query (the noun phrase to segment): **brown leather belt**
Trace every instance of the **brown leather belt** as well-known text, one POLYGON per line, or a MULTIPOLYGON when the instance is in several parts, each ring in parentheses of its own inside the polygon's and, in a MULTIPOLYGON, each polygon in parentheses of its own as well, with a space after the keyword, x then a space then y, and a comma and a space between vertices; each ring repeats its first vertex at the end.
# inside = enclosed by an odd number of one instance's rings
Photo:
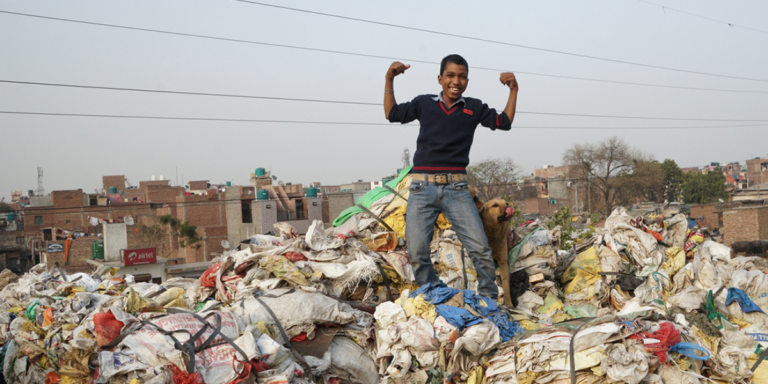
POLYGON ((425 181, 429 183, 433 183, 439 185, 449 184, 450 183, 463 181, 467 180, 466 174, 448 174, 444 173, 438 174, 434 174, 412 173, 412 180, 425 181))

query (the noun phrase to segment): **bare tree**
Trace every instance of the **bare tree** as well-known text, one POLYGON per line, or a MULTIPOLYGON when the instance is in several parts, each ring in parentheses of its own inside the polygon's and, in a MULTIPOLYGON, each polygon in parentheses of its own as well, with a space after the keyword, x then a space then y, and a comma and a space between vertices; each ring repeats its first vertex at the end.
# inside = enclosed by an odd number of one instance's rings
POLYGON ((638 164, 652 160, 638 150, 630 147, 619 137, 615 136, 596 143, 577 144, 564 152, 563 159, 564 164, 573 166, 568 177, 581 181, 589 186, 598 204, 598 209, 608 216, 616 205, 627 203, 632 195, 628 193, 638 179, 632 176, 638 174, 638 164))
POLYGON ((486 201, 496 198, 507 198, 511 199, 518 189, 515 179, 518 174, 518 167, 510 158, 490 158, 479 162, 471 164, 467 169, 468 182, 477 189, 477 195, 481 200, 486 201))

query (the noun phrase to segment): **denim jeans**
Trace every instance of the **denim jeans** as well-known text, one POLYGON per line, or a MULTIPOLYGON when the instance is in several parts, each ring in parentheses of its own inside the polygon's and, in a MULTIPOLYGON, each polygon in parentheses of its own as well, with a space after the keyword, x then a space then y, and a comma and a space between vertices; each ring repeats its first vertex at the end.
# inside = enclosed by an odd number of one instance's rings
POLYGON ((478 211, 469 192, 467 181, 462 181, 441 185, 413 179, 410 186, 406 220, 406 230, 407 248, 417 284, 421 285, 440 282, 433 267, 430 256, 431 252, 430 247, 436 220, 440 212, 445 213, 459 239, 467 250, 477 272, 479 294, 494 300, 498 300, 498 288, 495 283, 495 268, 491 252, 478 211))

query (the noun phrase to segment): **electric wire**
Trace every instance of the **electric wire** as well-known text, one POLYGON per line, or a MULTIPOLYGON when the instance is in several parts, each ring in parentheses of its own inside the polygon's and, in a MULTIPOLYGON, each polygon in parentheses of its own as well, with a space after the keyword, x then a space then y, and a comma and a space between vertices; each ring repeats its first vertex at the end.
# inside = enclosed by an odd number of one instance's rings
POLYGON ((669 67, 657 65, 634 62, 591 55, 582 54, 538 47, 470 36, 402 25, 333 14, 315 11, 247 0, 233 0, 238 2, 279 9, 340 19, 383 26, 457 38, 520 48, 563 55, 616 63, 649 68, 716 77, 763 82, 768 82, 768 79, 762 79, 720 74, 669 67))
MULTIPOLYGON (((399 58, 395 57, 361 53, 299 46, 231 38, 213 36, 172 31, 128 26, 47 16, 23 13, 0 10, 0 13, 12 15, 66 22, 121 29, 188 37, 265 46, 335 54, 389 60, 399 60, 407 62, 440 65, 440 62, 414 59, 399 58)), ((592 82, 637 86, 700 91, 765 94, 767 91, 744 90, 713 88, 678 86, 662 84, 643 83, 626 81, 601 79, 584 77, 561 75, 514 70, 516 74, 556 78, 592 82)), ((509 69, 473 66, 472 69, 487 71, 502 72, 509 71, 509 69)))
MULTIPOLYGON (((75 117, 104 118, 137 119, 164 120, 201 121, 232 122, 265 123, 312 124, 323 125, 353 125, 376 126, 396 126, 392 123, 351 122, 323 121, 281 120, 271 119, 246 119, 224 118, 192 117, 168 116, 130 115, 96 114, 18 111, 14 111, 0 110, 0 114, 75 117)), ((585 126, 512 126, 516 129, 575 129, 620 130, 648 130, 671 129, 708 129, 762 127, 768 126, 768 124, 744 124, 738 125, 698 126, 668 126, 634 127, 607 127, 585 126)))
POLYGON ((659 4, 644 0, 637 0, 640 2, 659 7, 663 9, 664 11, 669 10, 677 12, 683 14, 722 24, 725 24, 733 28, 739 28, 759 33, 768 34, 768 31, 765 31, 753 28, 747 27, 724 21, 700 15, 659 4))
MULTIPOLYGON (((86 89, 139 92, 166 94, 200 96, 257 99, 282 101, 305 102, 339 104, 372 106, 381 107, 382 103, 319 99, 297 98, 265 96, 200 92, 146 89, 142 88, 114 87, 73 84, 51 83, 23 81, 19 81, 0 79, 0 83, 27 85, 62 87, 86 89)), ((768 119, 718 119, 696 118, 662 117, 585 114, 546 112, 520 111, 516 111, 516 114, 522 114, 577 117, 623 119, 656 120, 691 121, 732 122, 768 122, 768 119)))

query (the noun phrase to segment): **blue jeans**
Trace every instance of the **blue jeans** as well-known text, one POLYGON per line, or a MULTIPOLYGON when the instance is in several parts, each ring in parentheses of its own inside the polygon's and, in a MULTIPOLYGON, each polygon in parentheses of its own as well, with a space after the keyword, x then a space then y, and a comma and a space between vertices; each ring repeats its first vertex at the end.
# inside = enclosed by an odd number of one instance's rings
POLYGON ((440 283, 432 264, 430 245, 436 220, 440 212, 445 213, 459 239, 467 250, 477 273, 479 294, 494 300, 498 299, 498 288, 495 283, 495 268, 491 252, 478 211, 469 192, 467 181, 462 181, 441 185, 413 179, 410 186, 406 220, 406 232, 407 248, 417 284, 440 283))

